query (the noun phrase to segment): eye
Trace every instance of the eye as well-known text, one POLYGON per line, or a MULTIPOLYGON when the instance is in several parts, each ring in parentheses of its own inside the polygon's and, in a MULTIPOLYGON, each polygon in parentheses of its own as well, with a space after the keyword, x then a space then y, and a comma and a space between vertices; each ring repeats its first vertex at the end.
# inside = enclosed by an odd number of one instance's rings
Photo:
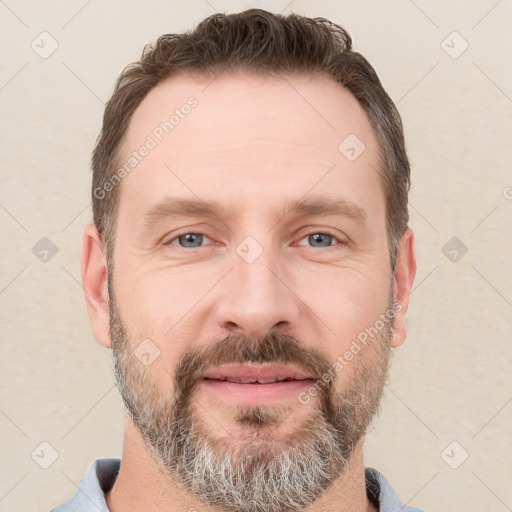
POLYGON ((325 247, 329 247, 338 243, 341 241, 333 235, 326 233, 320 232, 316 232, 308 235, 301 239, 297 245, 303 245, 310 244, 311 247, 315 247, 320 248, 325 247), (306 243, 300 243, 305 240, 306 240, 306 243))
POLYGON ((185 233, 174 238, 165 244, 168 245, 177 245, 183 248, 195 248, 200 247, 205 239, 211 241, 206 235, 199 233, 185 233))

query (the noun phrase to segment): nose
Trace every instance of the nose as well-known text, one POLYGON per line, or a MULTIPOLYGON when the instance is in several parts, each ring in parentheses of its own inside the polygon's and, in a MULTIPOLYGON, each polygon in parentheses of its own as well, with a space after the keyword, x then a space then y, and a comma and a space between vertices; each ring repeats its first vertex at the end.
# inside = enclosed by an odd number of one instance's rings
POLYGON ((224 330, 245 335, 251 337, 262 337, 274 331, 286 332, 296 327, 300 316, 300 301, 286 277, 289 273, 284 271, 270 251, 264 250, 262 254, 250 264, 236 253, 233 258, 233 268, 224 283, 222 294, 217 304, 216 318, 219 326, 224 330))

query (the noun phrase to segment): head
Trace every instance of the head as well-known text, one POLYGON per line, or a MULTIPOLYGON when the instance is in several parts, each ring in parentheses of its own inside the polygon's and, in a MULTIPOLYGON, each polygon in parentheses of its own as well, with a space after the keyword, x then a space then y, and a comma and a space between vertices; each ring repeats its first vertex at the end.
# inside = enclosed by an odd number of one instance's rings
POLYGON ((162 36, 154 46, 145 48, 141 61, 128 67, 120 77, 105 112, 103 128, 93 154, 93 224, 83 232, 82 275, 93 332, 98 342, 113 349, 117 381, 131 419, 156 463, 171 480, 202 501, 223 510, 256 511, 301 510, 315 501, 350 467, 352 457, 378 407, 388 368, 390 350, 405 341, 404 320, 415 271, 413 233, 407 226, 409 171, 400 118, 369 62, 353 50, 348 32, 326 20, 274 15, 257 9, 238 14, 210 16, 192 32, 162 36))

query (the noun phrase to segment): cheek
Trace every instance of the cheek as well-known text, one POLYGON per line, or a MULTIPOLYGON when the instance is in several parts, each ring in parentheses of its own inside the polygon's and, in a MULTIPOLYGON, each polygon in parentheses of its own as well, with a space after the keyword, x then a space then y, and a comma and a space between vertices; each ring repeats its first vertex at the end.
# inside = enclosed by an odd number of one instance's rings
POLYGON ((148 339, 156 345, 159 356, 151 366, 152 374, 156 376, 158 372, 161 389, 169 385, 181 355, 200 338, 207 324, 208 314, 212 307, 212 294, 208 293, 219 279, 214 276, 182 269, 164 269, 151 269, 145 272, 140 270, 128 276, 123 284, 123 318, 132 343, 132 350, 136 350, 139 344, 148 339))
POLYGON ((211 279, 203 272, 199 272, 183 267, 170 268, 163 265, 147 264, 143 262, 132 268, 119 269, 116 284, 120 290, 118 300, 124 304, 125 314, 131 328, 148 329, 162 335, 184 316, 205 293, 211 285, 211 279))
POLYGON ((367 269, 345 267, 337 269, 327 268, 320 268, 309 274, 302 272, 300 278, 302 292, 297 293, 323 322, 327 336, 330 340, 329 350, 337 355, 362 331, 366 328, 374 325, 386 308, 388 303, 390 281, 386 273, 380 273, 367 269))

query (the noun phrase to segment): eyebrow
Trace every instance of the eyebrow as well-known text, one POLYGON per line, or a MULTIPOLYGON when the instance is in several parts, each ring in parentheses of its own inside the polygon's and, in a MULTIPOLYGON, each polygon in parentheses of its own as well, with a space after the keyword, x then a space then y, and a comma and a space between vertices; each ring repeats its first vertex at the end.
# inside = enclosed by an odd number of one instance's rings
MULTIPOLYGON (((217 219, 222 221, 228 217, 229 211, 225 204, 215 201, 207 201, 196 199, 188 199, 176 197, 167 197, 152 207, 144 214, 143 223, 147 228, 174 217, 189 217, 217 219)), ((275 226, 286 217, 304 217, 336 215, 354 220, 364 225, 368 222, 368 213, 357 204, 347 199, 337 199, 315 198, 316 199, 287 201, 280 211, 275 226)))
POLYGON ((317 216, 321 215, 328 216, 328 215, 339 216, 352 219, 364 224, 368 222, 368 216, 367 212, 354 202, 347 199, 332 199, 320 198, 309 200, 300 200, 287 203, 286 212, 281 219, 289 215, 294 215, 298 217, 317 216))
POLYGON ((150 227, 155 224, 167 219, 180 216, 185 217, 201 217, 222 219, 228 213, 224 205, 217 201, 206 201, 173 197, 167 197, 152 207, 145 213, 143 222, 146 227, 150 227))

